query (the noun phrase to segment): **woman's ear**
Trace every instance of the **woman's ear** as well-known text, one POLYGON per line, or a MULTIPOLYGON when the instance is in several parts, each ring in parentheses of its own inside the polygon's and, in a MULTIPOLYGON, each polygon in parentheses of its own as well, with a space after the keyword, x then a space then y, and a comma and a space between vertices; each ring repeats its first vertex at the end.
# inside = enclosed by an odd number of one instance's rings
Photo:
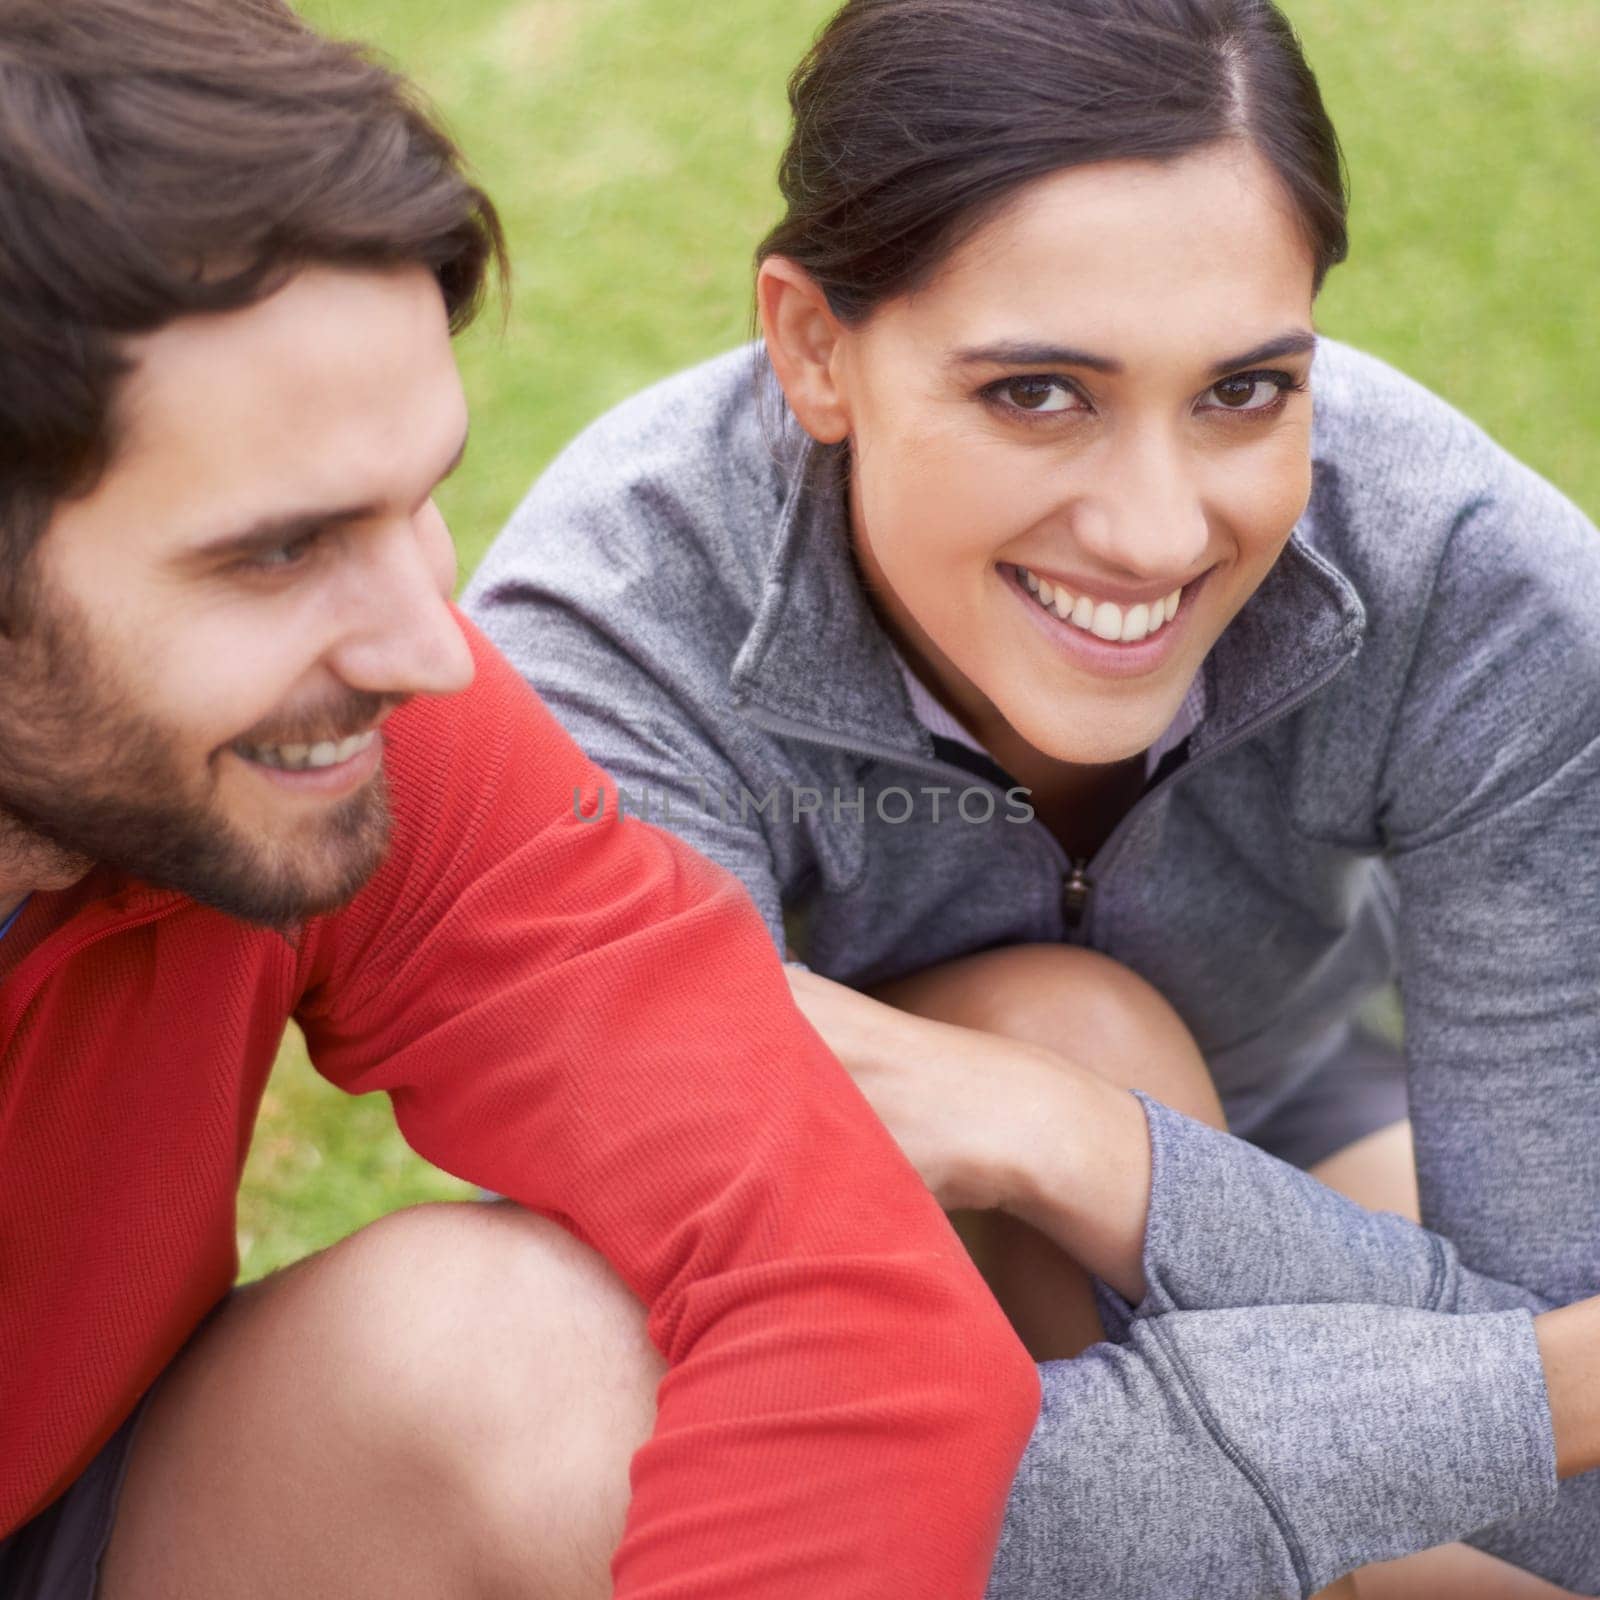
POLYGON ((806 431, 821 444, 836 444, 848 437, 850 430, 848 411, 838 379, 838 358, 844 328, 832 311, 822 290, 805 270, 789 258, 772 257, 762 261, 757 280, 757 303, 768 355, 792 411, 806 431))

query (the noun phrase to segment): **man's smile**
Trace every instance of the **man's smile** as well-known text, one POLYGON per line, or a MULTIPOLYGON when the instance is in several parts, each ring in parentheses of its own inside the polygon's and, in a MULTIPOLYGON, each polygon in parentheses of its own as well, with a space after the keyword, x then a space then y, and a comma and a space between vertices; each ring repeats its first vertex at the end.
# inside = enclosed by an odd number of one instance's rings
POLYGON ((260 765, 287 771, 326 769, 345 764, 370 746, 378 737, 378 730, 373 728, 337 741, 325 740, 313 744, 291 743, 272 745, 249 745, 241 743, 232 747, 244 758, 260 765))

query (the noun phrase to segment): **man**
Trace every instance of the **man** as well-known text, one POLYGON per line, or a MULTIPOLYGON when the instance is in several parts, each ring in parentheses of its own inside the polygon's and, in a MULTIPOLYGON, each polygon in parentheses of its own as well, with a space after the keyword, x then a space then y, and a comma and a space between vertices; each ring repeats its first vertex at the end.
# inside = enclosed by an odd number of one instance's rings
POLYGON ((449 335, 471 317, 502 247, 494 212, 400 80, 263 0, 13 0, 0 20, 0 1170, 0 1590, 9 1600, 516 1595, 976 1597, 1038 1398, 1034 1372, 909 1165, 797 1009, 758 916, 730 877, 641 820, 580 821, 569 796, 601 775, 449 602, 456 563, 432 494, 464 454, 467 418, 449 335), (518 1203, 403 1212, 288 1271, 234 1294, 234 1192, 280 1032, 293 1015, 324 1074, 350 1092, 388 1091, 406 1138, 429 1159, 518 1203))

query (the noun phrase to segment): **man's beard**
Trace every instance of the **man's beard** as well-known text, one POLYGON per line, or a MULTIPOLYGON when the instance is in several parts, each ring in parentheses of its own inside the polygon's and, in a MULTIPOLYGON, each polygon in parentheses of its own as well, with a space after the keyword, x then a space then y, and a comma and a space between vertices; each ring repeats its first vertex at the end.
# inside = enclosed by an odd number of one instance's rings
MULTIPOLYGON (((75 606, 33 584, 22 633, 7 646, 11 666, 0 689, 0 870, 37 861, 45 881, 66 857, 105 864, 249 922, 283 929, 347 902, 381 862, 388 841, 389 815, 382 772, 356 793, 282 839, 252 839, 236 826, 179 757, 179 742, 127 700, 96 655, 92 630, 75 606)), ((338 708, 322 707, 319 720, 356 731, 393 703, 391 698, 352 691, 338 708)), ((293 742, 293 735, 252 736, 256 743, 293 742)))

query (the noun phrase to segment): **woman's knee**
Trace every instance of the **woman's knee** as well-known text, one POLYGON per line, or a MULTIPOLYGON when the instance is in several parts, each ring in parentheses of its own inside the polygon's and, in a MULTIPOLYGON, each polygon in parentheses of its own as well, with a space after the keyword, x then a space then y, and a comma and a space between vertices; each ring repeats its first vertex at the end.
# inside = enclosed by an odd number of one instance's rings
POLYGON ((1309 1168, 1310 1174, 1340 1193, 1373 1211, 1392 1211, 1420 1224, 1420 1202, 1411 1122, 1407 1118, 1379 1129, 1334 1152, 1309 1168))
POLYGON ((962 957, 874 989, 875 996, 909 1011, 1050 1048, 1120 1086, 1141 1089, 1174 1108, 1217 1127, 1225 1127, 1224 1114, 1203 1057, 1177 1013, 1152 985, 1126 967, 1097 952, 1069 946, 1036 944, 1004 947, 962 957))

